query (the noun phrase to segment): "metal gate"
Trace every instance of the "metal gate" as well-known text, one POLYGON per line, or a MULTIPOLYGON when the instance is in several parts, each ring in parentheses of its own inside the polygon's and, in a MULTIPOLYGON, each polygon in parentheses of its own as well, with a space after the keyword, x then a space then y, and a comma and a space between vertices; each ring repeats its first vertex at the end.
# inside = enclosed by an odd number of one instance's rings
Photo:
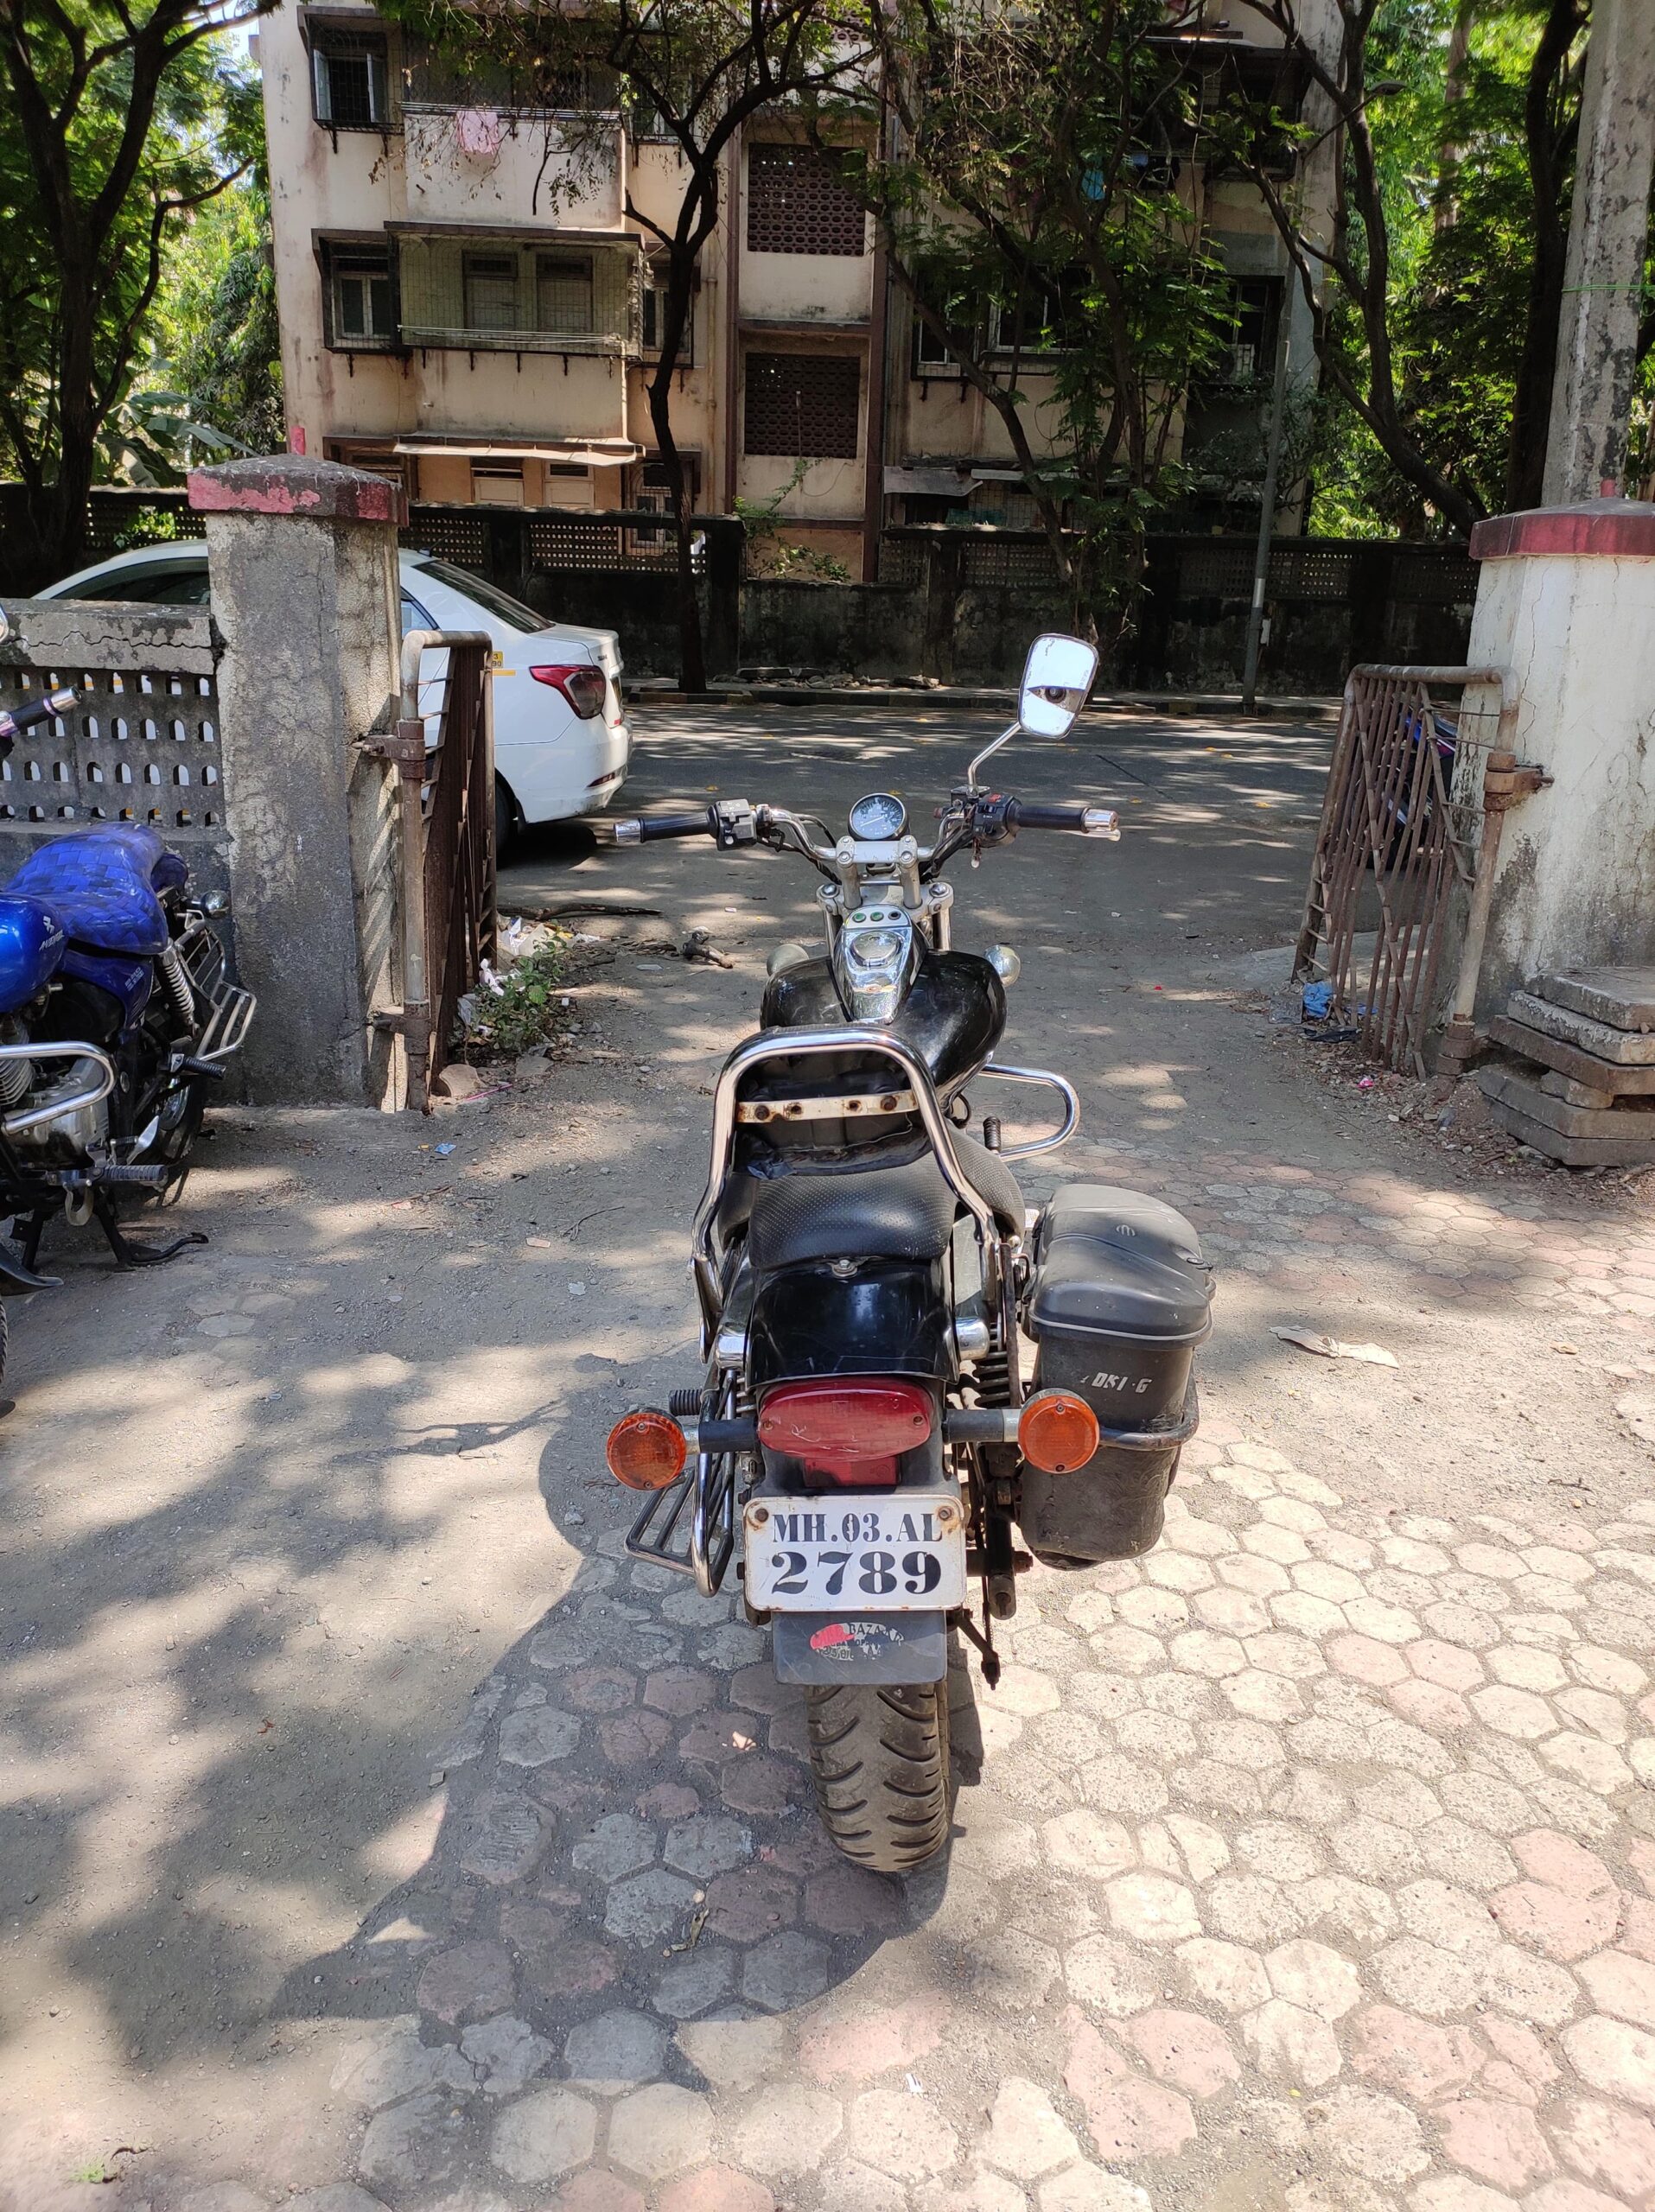
POLYGON ((483 632, 414 631, 404 638, 402 659, 402 709, 395 739, 376 741, 374 753, 397 765, 401 779, 403 1005, 379 1022, 403 1033, 407 1051, 407 1106, 429 1112, 433 1084, 447 1064, 458 1020, 459 1001, 480 980, 482 962, 496 958, 498 950, 491 639, 483 632), (447 676, 441 679, 440 715, 430 683, 421 696, 421 660, 427 649, 448 652, 447 676), (436 742, 430 742, 428 718, 437 719, 436 742))
POLYGON ((1459 668, 1366 665, 1353 669, 1346 685, 1293 971, 1295 983, 1323 978, 1332 984, 1333 1012, 1354 1026, 1371 1055, 1404 1073, 1426 1073, 1426 1043, 1456 888, 1470 893, 1493 873, 1488 827, 1509 802, 1515 759, 1499 749, 1514 709, 1500 671, 1459 668))

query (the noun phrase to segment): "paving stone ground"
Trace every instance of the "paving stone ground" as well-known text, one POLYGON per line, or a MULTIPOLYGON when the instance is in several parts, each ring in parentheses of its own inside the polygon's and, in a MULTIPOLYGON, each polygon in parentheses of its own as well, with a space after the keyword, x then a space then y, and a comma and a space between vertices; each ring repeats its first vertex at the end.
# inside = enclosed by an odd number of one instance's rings
MULTIPOLYGON (((1276 2204, 1309 2212, 1599 2212, 1655 2204, 1655 1500, 1606 1518, 1557 1490, 1499 1512, 1416 1513, 1365 1505, 1338 1465, 1304 1465, 1216 1418, 1187 1454, 1161 1545, 1141 1561, 1025 1578, 998 1692, 954 1672, 960 1796, 949 1859, 903 1883, 839 1862, 812 1816, 798 1694, 775 1683, 761 1632, 603 1534, 567 1598, 481 1684, 468 1726, 439 1756, 444 1814, 431 1859, 323 1967, 316 2010, 382 2013, 337 2060, 330 2094, 358 2115, 358 2150, 334 2212, 636 2212, 791 2206, 799 2212, 1144 2212, 1147 2207, 1276 2204)), ((1484 1226, 1503 1295, 1570 1316, 1620 1317, 1630 1360, 1642 1357, 1641 1234, 1560 1222, 1519 1197, 1429 1199, 1255 1165, 1213 1173, 1187 1198, 1229 1264, 1296 1274, 1310 1228, 1337 1225, 1343 1264, 1364 1239, 1429 1255, 1445 1221, 1471 1246, 1484 1226)), ((162 2200, 165 2212, 252 2212, 216 2193, 162 2200)))

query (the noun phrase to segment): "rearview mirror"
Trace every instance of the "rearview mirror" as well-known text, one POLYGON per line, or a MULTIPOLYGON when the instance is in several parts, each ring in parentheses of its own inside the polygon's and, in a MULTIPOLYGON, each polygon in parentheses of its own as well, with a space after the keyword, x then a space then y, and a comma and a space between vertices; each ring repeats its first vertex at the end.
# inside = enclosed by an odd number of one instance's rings
POLYGON ((0 605, 0 644, 6 642, 11 633, 10 621, 3 607, 0 605))
POLYGON ((1094 647, 1080 639, 1057 633, 1046 633, 1036 639, 1029 651, 1022 681, 1018 721, 1026 734, 1060 737, 1068 731, 1084 706, 1098 668, 1098 656, 1094 647))

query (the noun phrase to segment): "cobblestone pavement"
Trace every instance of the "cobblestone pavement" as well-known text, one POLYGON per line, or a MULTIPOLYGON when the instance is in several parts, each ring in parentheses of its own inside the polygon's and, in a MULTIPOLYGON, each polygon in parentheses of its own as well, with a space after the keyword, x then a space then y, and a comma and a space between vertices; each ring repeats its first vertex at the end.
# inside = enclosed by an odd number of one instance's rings
MULTIPOLYGON (((1559 1487, 1519 1508, 1445 1516, 1372 1508, 1219 1414, 1187 1455, 1161 1546, 1142 1562, 1026 1578, 998 1692, 954 1673, 960 1793, 950 1860, 902 1884, 839 1863, 810 1813, 798 1696, 775 1684, 761 1634, 662 1569, 627 1561, 618 1525, 603 1533, 565 1601, 490 1675, 441 1764, 445 1816, 430 1861, 298 1991, 304 2012, 381 2016, 337 2058, 329 2089, 360 2126, 351 2183, 296 2200, 309 2212, 442 2206, 445 2212, 1003 2212, 1285 2205, 1295 2212, 1599 2212, 1655 2200, 1655 1502, 1607 1517, 1559 1487)), ((1425 1271, 1453 1226, 1459 1282, 1610 1327, 1635 1373, 1651 1305, 1641 1230, 1556 1220, 1521 1194, 1440 1196, 1217 1160, 1188 1201, 1230 1268, 1301 1282, 1332 1225, 1346 1264, 1404 1249, 1425 1271)), ((178 2212, 254 2212, 254 2199, 218 2190, 181 2198, 178 2212)))

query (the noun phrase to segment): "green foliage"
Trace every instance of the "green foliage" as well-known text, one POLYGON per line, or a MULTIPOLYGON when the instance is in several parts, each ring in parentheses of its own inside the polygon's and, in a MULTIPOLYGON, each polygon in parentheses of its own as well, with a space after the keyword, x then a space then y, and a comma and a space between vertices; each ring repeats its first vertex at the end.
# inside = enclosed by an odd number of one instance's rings
POLYGON ((556 932, 501 973, 500 995, 479 990, 477 1018, 468 1031, 470 1041, 487 1045, 501 1056, 514 1057, 549 1040, 555 1033, 559 1009, 555 994, 564 973, 567 938, 556 932))
POLYGON ((223 25, 246 18, 205 0, 154 0, 135 10, 121 0, 0 0, 0 465, 24 480, 45 564, 73 559, 84 543, 84 486, 102 472, 143 482, 165 480, 181 437, 223 451, 244 442, 192 414, 206 388, 192 391, 158 347, 156 307, 171 242, 189 213, 207 207, 251 158, 243 149, 259 98, 256 84, 228 65, 223 25))
POLYGON ((850 582, 850 571, 843 561, 782 537, 784 503, 800 487, 811 465, 807 457, 799 457, 786 485, 767 500, 755 500, 737 496, 734 508, 745 527, 746 566, 749 575, 779 579, 825 582, 850 582))

